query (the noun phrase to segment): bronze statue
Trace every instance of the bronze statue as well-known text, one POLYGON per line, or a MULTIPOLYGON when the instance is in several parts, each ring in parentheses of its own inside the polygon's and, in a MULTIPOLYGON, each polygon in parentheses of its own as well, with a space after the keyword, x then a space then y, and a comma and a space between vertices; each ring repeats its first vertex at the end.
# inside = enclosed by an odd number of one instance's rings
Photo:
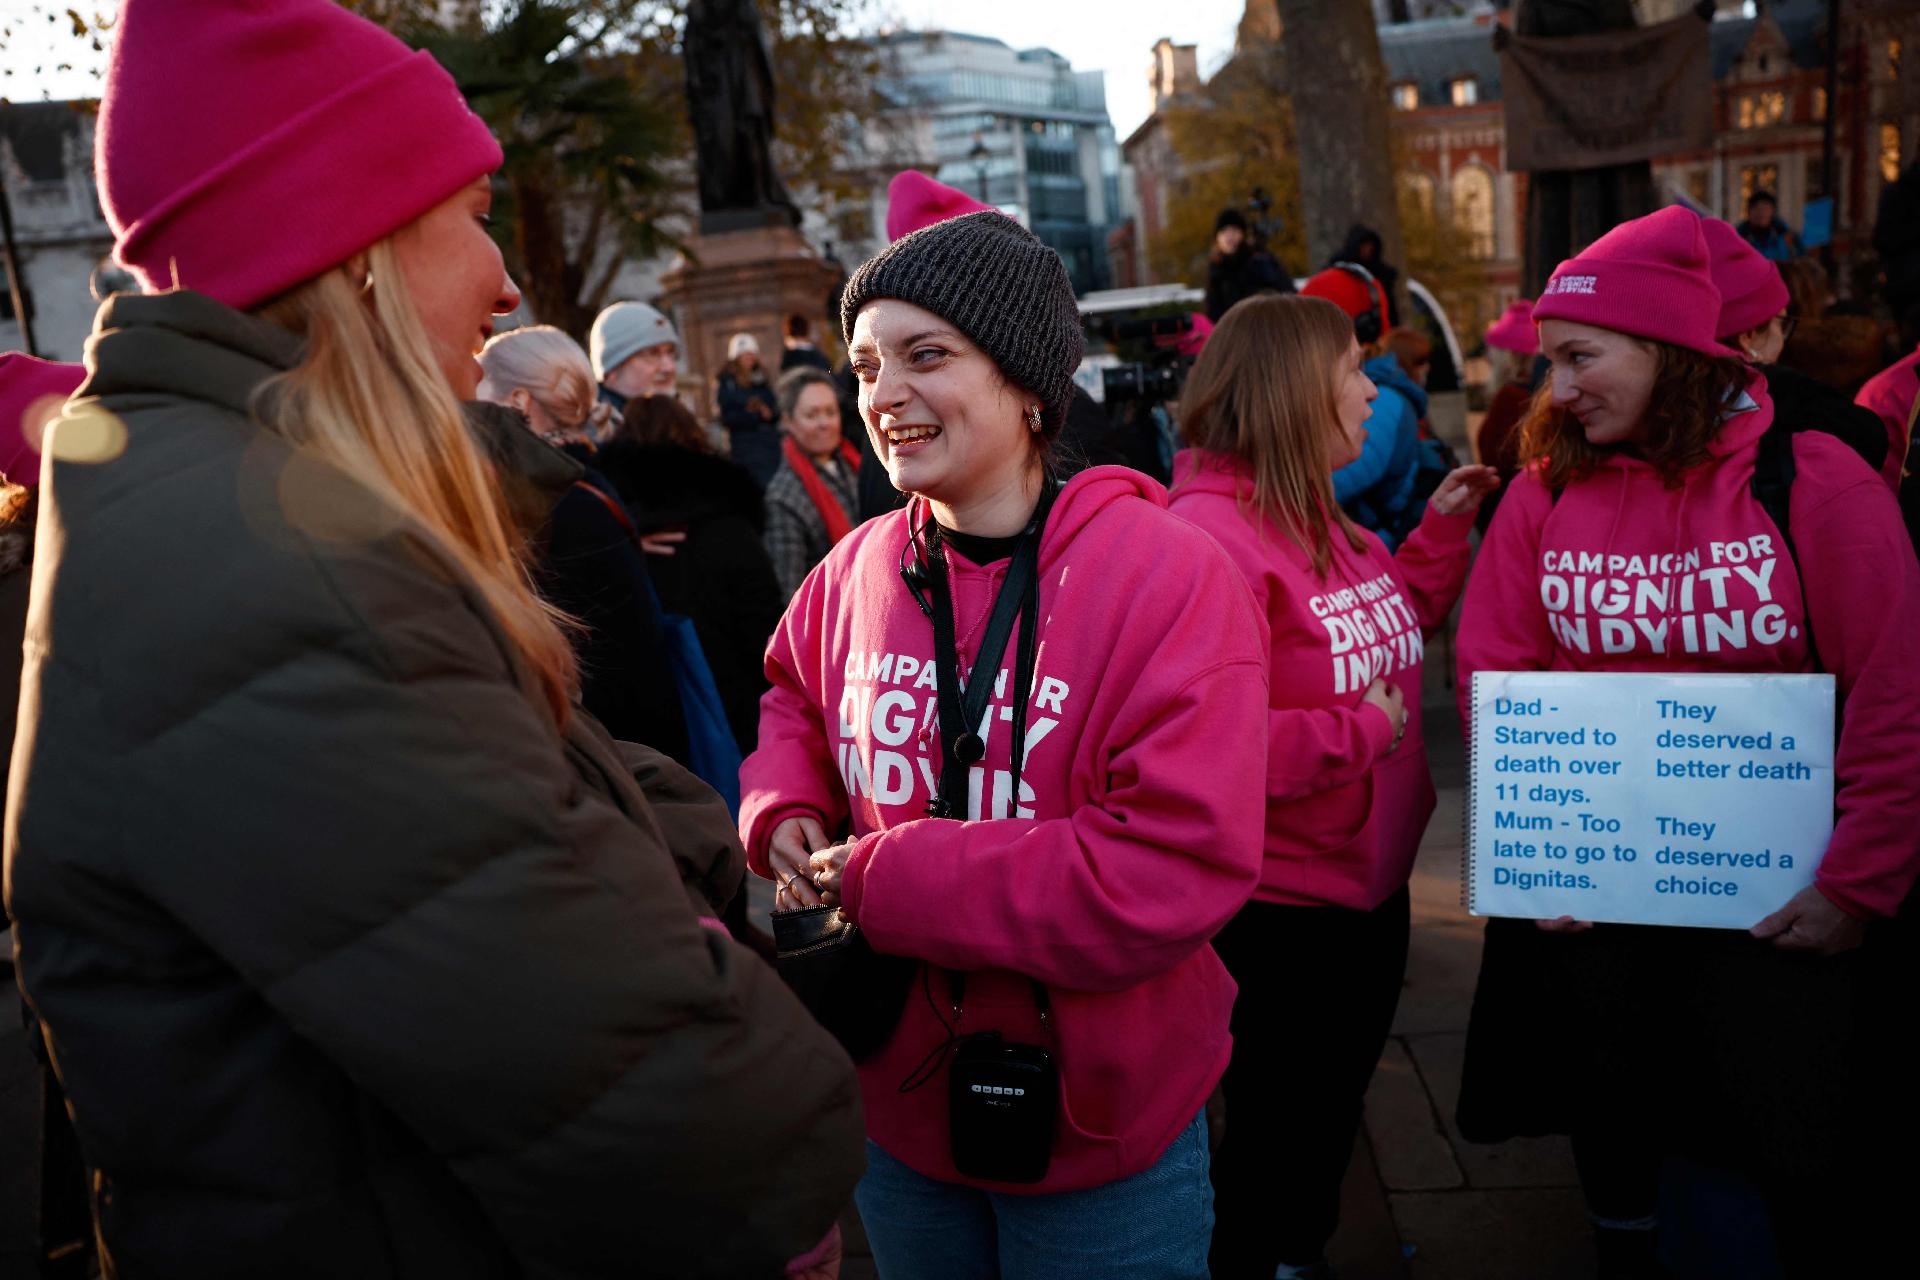
POLYGON ((698 180, 703 233, 782 223, 797 225, 800 217, 772 163, 774 89, 771 67, 754 0, 690 0, 682 39, 687 91, 696 144, 698 180))

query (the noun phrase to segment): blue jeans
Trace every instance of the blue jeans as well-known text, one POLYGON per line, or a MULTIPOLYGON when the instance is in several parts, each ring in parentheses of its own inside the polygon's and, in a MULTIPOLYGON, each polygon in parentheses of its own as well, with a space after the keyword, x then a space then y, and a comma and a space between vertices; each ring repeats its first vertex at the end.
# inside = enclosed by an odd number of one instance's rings
POLYGON ((881 1280, 1206 1280, 1213 1215, 1204 1107, 1151 1167, 1126 1179, 1086 1190, 1030 1195, 1002 1194, 934 1180, 912 1170, 869 1140, 867 1169, 854 1194, 881 1280))

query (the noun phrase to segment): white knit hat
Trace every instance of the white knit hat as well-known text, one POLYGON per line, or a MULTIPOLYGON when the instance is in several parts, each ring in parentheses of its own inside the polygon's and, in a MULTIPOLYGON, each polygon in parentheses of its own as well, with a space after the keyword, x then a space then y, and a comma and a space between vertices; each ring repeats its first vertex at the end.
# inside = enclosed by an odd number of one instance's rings
POLYGON ((757 340, 751 333, 743 331, 733 334, 729 341, 727 359, 733 360, 746 353, 760 355, 760 349, 757 340))

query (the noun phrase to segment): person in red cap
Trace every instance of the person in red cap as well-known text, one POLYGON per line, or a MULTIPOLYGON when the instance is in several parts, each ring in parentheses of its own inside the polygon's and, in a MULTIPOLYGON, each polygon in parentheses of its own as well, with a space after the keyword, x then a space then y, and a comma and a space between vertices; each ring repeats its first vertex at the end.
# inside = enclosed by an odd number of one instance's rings
POLYGON ((1478 460, 1495 468, 1502 484, 1480 507, 1475 522, 1483 533, 1490 525, 1499 501, 1518 472, 1518 427, 1533 399, 1532 368, 1539 349, 1531 303, 1523 298, 1510 302, 1499 318, 1484 331, 1493 375, 1489 381, 1497 387, 1476 433, 1475 442, 1478 460))
POLYGON ((1390 303, 1386 289, 1365 267, 1343 261, 1312 276, 1300 290, 1302 295, 1330 300, 1350 317, 1364 358, 1363 370, 1380 390, 1365 426, 1366 438, 1359 456, 1334 471, 1334 497, 1357 523, 1379 535, 1390 552, 1420 524, 1425 496, 1415 491, 1422 456, 1419 424, 1428 412, 1428 393, 1411 379, 1384 346, 1390 323, 1390 303))
MULTIPOLYGON (((1727 327, 1700 218, 1675 207, 1618 226, 1556 269, 1533 308, 1552 384, 1521 425, 1523 469, 1486 539, 1468 585, 1457 647, 1463 721, 1474 672, 1833 673, 1840 699, 1834 827, 1812 884, 1746 932, 1508 919, 1490 920, 1468 1039, 1458 1117, 1463 1134, 1476 1142, 1552 1132, 1570 1134, 1606 1276, 1657 1275, 1661 1163, 1673 1153, 1740 1173, 1763 1191, 1787 1276, 1873 1275, 1897 1181, 1868 1182, 1867 1134, 1901 1145, 1904 1098, 1867 1073, 1875 1060, 1856 1049, 1909 1019, 1876 984, 1875 953, 1855 954, 1871 924, 1895 915, 1920 874, 1920 719, 1920 572, 1889 493, 1870 467, 1831 433, 1777 426, 1767 377, 1718 340, 1727 327), (1741 548, 1739 572, 1715 571, 1716 549, 1741 548)), ((1764 328, 1771 301, 1731 328, 1764 328)))
POLYGON ((534 450, 559 491, 578 471, 524 429, 482 444, 461 417, 493 319, 520 301, 486 225, 500 149, 441 66, 329 0, 124 0, 100 110, 96 182, 120 260, 147 291, 108 299, 89 343, 87 380, 47 438, 44 528, 28 634, 5 867, 23 988, 41 1017, 89 1164, 105 1275, 225 1277, 759 1276, 812 1265, 862 1166, 852 1064, 764 964, 717 926, 742 881, 744 857, 719 797, 655 752, 614 741, 580 708, 568 634, 534 593, 488 448, 534 450))

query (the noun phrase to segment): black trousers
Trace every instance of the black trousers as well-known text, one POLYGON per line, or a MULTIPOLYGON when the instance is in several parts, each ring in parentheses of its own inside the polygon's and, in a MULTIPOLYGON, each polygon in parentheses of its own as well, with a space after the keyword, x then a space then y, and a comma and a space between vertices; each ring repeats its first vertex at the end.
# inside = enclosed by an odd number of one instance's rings
POLYGON ((1240 989, 1232 1017, 1234 1053, 1224 1083, 1226 1132, 1212 1162, 1216 1223, 1210 1261, 1214 1280, 1271 1280, 1278 1264, 1304 1265, 1320 1259, 1337 1223, 1340 1189, 1368 1085, 1392 1022, 1406 966, 1410 900, 1404 888, 1372 912, 1252 902, 1242 909, 1213 942, 1240 989))

